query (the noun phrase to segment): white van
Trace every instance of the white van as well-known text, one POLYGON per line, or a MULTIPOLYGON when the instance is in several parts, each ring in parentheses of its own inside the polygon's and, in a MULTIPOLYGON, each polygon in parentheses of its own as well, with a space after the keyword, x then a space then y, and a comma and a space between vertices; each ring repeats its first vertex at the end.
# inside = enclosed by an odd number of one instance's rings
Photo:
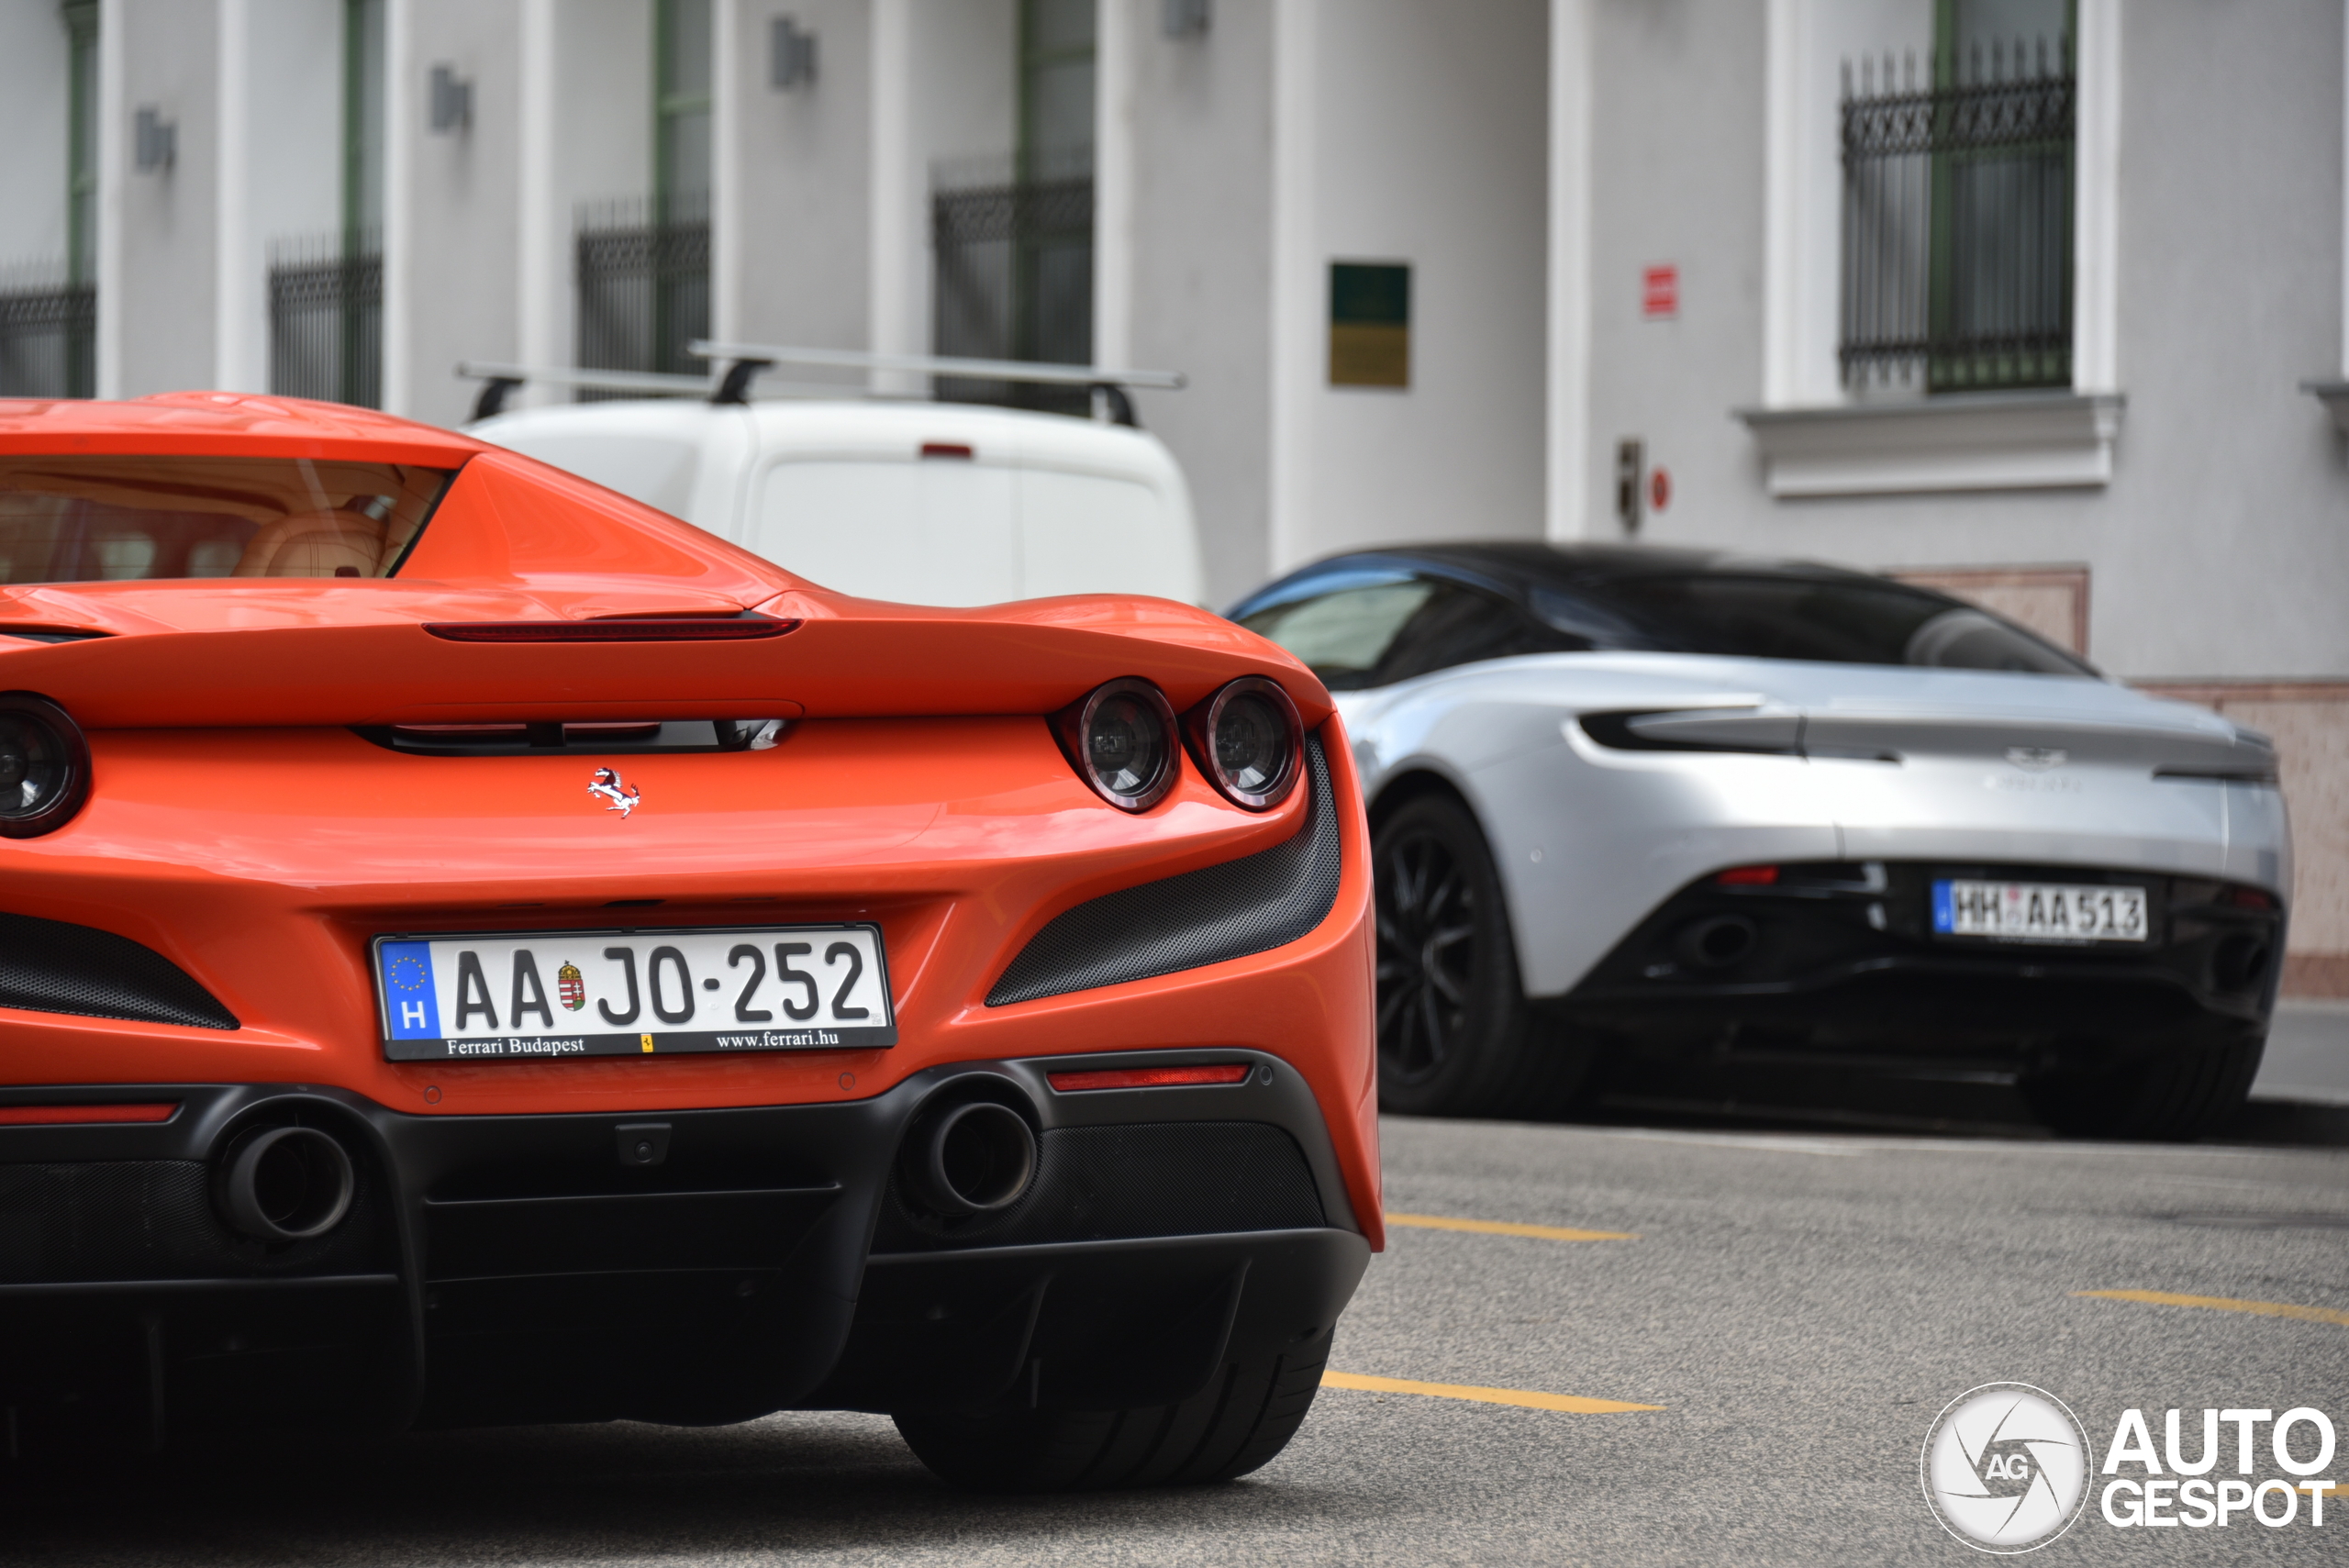
POLYGON ((469 433, 581 475, 720 535, 825 587, 865 597, 963 606, 1063 594, 1127 592, 1200 604, 1205 591, 1197 531, 1181 471, 1161 441, 1139 428, 1074 417, 957 403, 768 400, 740 405, 666 399, 573 404, 499 414, 471 426, 469 433))

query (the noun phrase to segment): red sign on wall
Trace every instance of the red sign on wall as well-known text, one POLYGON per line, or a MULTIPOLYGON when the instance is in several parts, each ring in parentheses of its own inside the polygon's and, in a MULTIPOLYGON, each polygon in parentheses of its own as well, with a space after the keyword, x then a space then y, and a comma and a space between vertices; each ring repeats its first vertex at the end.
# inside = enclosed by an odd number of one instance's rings
POLYGON ((1650 319, 1668 319, 1676 317, 1678 306, 1678 275, 1676 263, 1643 267, 1642 296, 1643 317, 1650 319))

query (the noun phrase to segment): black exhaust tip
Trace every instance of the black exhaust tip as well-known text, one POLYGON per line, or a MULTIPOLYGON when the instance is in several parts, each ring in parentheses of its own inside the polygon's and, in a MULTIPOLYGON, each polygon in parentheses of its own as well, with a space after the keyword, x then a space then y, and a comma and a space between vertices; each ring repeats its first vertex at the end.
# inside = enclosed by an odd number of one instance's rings
POLYGON ((905 1192, 920 1207, 943 1217, 957 1218, 999 1212, 1017 1203, 1032 1183, 1037 1162, 1037 1143, 1026 1119, 1010 1107, 993 1101, 971 1101, 923 1119, 908 1140, 900 1165, 905 1192))
POLYGON ((1759 935, 1753 920, 1742 915, 1716 915, 1689 923, 1678 935, 1676 945, 1681 960, 1695 968, 1716 969, 1731 966, 1751 955, 1759 935))
POLYGON ((316 1239, 333 1229, 348 1214, 355 1191, 355 1172, 349 1154, 335 1139, 313 1128, 279 1126, 247 1132, 231 1145, 219 1169, 219 1203, 229 1226, 250 1238, 279 1243, 316 1239))
POLYGON ((2221 940, 2213 956, 2212 975, 2217 990, 2232 993, 2252 990, 2265 979, 2270 963, 2269 943, 2261 937, 2237 931, 2221 940))

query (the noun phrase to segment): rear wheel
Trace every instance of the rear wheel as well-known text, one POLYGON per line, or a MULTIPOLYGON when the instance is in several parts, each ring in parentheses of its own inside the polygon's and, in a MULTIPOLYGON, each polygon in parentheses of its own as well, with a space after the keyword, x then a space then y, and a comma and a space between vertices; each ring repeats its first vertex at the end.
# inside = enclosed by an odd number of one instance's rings
POLYGON ((1174 1404, 1109 1412, 1036 1410, 1020 1407, 987 1411, 921 1410, 896 1413, 893 1418, 904 1440, 928 1468, 949 1483, 974 1490, 1030 1493, 1189 1485, 1230 1479, 1255 1470, 1278 1454, 1300 1426, 1312 1402, 1328 1357, 1331 1335, 1326 1330, 1281 1356, 1252 1364, 1230 1364, 1198 1395, 1174 1404))
POLYGON ((1498 876, 1480 829, 1466 808, 1448 795, 1427 795, 1408 802, 1385 819, 1375 835, 1373 849, 1377 934, 1377 1030, 1381 1105, 1393 1112, 1441 1115, 1539 1115, 1562 1106, 1586 1073, 1590 1051, 1539 1015, 1524 998, 1498 876))
POLYGON ((2121 1062, 2090 1071, 2052 1073, 2025 1082, 2022 1090, 2035 1115, 2054 1130, 2070 1137, 2179 1140, 2199 1137, 2223 1122, 2243 1105, 2264 1052, 2264 1035, 2176 1049, 2156 1056, 2121 1062))

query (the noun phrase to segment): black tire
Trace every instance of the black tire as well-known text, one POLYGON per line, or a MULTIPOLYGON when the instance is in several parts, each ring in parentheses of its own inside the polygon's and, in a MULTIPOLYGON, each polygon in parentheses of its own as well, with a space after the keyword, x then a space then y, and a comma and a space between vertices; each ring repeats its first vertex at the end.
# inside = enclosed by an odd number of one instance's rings
POLYGON ((2053 1072, 2021 1084, 2027 1101, 2043 1122, 2066 1137, 2188 1141, 2203 1135, 2242 1109, 2264 1052, 2264 1034, 2179 1048, 2086 1072, 2053 1072))
POLYGON ((977 1491, 1034 1493, 1191 1485, 1228 1480, 1253 1471, 1275 1457, 1298 1429, 1313 1400, 1328 1357, 1331 1335, 1325 1331, 1279 1357, 1252 1364, 1230 1363, 1197 1396, 1172 1405, 1108 1412, 1035 1410, 1018 1406, 991 1411, 921 1410, 897 1412, 893 1418, 904 1440, 930 1472, 952 1485, 977 1491))
POLYGON ((1406 802, 1379 824, 1373 845, 1377 934, 1377 1029, 1380 1104, 1386 1110, 1406 1114, 1536 1117, 1562 1108, 1587 1074, 1591 1050, 1529 1006, 1523 995, 1508 917, 1496 869, 1483 835, 1468 809, 1450 795, 1428 794, 1406 802))

